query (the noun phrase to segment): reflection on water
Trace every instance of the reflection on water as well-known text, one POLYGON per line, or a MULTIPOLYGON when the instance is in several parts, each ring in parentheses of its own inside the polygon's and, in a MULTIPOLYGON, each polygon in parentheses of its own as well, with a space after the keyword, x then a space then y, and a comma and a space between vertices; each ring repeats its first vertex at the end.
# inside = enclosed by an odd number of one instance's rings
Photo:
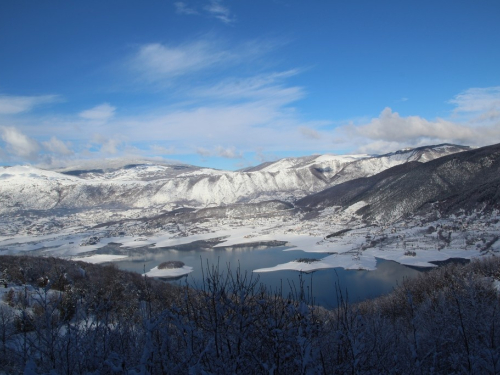
MULTIPOLYGON (((120 268, 141 273, 147 271, 165 261, 182 261, 185 265, 193 267, 193 272, 186 277, 171 282, 184 285, 186 281, 192 285, 202 282, 202 268, 213 264, 218 265, 221 270, 226 271, 228 264, 233 271, 239 265, 242 272, 251 272, 255 269, 274 266, 301 258, 308 258, 321 259, 327 254, 313 253, 307 253, 301 250, 292 249, 285 252, 286 247, 260 248, 238 247, 240 248, 215 249, 208 251, 191 250, 187 251, 178 251, 169 249, 162 252, 146 253, 128 258, 127 260, 113 262, 120 268)), ((303 275, 306 292, 310 292, 312 282, 312 293, 316 304, 326 307, 333 307, 337 306, 336 295, 336 285, 340 285, 342 292, 348 295, 349 301, 354 302, 376 297, 389 292, 405 278, 412 278, 419 274, 422 270, 406 267, 395 262, 378 259, 376 271, 345 270, 340 268, 319 270, 312 273, 303 275)), ((290 291, 290 285, 299 286, 299 272, 295 271, 286 270, 273 272, 256 274, 262 282, 274 291, 282 287, 283 294, 287 296, 290 291)))

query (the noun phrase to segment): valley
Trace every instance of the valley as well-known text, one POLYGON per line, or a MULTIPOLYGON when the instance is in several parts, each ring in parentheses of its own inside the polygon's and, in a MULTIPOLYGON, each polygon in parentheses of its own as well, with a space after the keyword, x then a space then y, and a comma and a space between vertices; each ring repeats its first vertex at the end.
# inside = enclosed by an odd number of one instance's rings
MULTIPOLYGON (((319 269, 334 268, 374 270, 377 258, 417 267, 434 267, 434 262, 454 258, 470 259, 500 252, 499 169, 499 145, 476 149, 452 145, 437 145, 376 156, 346 156, 326 155, 286 159, 245 170, 233 172, 212 170, 189 166, 144 164, 110 165, 108 169, 67 169, 59 172, 42 170, 31 167, 12 167, 0 169, 0 200, 2 204, 0 220, 0 254, 25 254, 60 257, 98 263, 119 260, 149 252, 189 249, 209 251, 220 248, 279 244, 308 253, 322 254, 320 258, 310 262, 292 261, 280 264, 264 264, 252 271, 260 273, 281 270, 311 272, 319 269)), ((200 264, 187 264, 183 272, 178 269, 164 269, 162 277, 176 277, 188 273, 200 264)))

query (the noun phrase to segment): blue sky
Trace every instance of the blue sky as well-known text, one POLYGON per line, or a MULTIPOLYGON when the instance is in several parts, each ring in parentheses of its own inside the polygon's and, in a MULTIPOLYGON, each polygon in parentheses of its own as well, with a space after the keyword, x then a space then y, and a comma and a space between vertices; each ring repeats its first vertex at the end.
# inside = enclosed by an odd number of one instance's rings
POLYGON ((276 0, 130 1, 16 1, 0 2, 0 165, 27 163, 51 168, 91 159, 114 158, 156 158, 226 169, 236 169, 286 156, 298 156, 316 153, 383 153, 406 147, 449 142, 477 146, 500 143, 500 1, 297 1, 276 0))

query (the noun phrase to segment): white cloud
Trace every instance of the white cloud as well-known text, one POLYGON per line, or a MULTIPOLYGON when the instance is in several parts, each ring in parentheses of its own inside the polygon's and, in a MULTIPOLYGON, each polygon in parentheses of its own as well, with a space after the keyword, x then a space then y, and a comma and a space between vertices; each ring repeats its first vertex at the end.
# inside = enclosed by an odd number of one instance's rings
POLYGON ((175 2, 174 5, 178 14, 189 15, 196 15, 200 13, 193 8, 187 5, 187 3, 183 2, 175 2))
POLYGON ((271 161, 275 161, 279 159, 279 157, 271 153, 266 153, 262 147, 258 147, 255 152, 255 154, 254 159, 260 163, 268 162, 271 161))
POLYGON ((8 160, 9 159, 6 152, 0 147, 0 161, 3 162, 8 160))
POLYGON ((231 147, 225 148, 219 145, 216 149, 217 156, 230 159, 239 159, 243 158, 243 154, 241 152, 237 152, 235 148, 236 147, 231 147))
POLYGON ((17 114, 30 111, 36 107, 45 104, 56 102, 60 100, 60 97, 56 95, 28 96, 10 96, 2 95, 0 98, 0 114, 5 115, 13 114, 17 114))
POLYGON ((201 7, 197 7, 191 4, 191 5, 186 1, 179 1, 174 3, 175 8, 177 14, 186 15, 201 15, 217 19, 224 23, 229 24, 235 22, 236 18, 229 9, 228 7, 223 5, 221 0, 209 0, 207 5, 201 7))
MULTIPOLYGON (((176 154, 187 154, 193 151, 192 145, 203 146, 197 150, 198 154, 205 157, 217 155, 217 147, 221 145, 230 145, 239 151, 232 154, 226 151, 225 156, 239 156, 241 152, 251 152, 261 146, 267 153, 285 149, 289 150, 311 148, 310 142, 304 142, 304 136, 298 129, 302 127, 310 129, 309 135, 314 135, 313 129, 324 127, 326 123, 301 122, 298 113, 281 100, 255 100, 245 101, 241 103, 220 103, 192 108, 179 109, 130 118, 121 118, 108 124, 105 130, 111 134, 119 134, 121 129, 126 129, 127 139, 142 144, 158 144, 163 141, 176 146, 176 154)), ((321 139, 314 139, 314 147, 321 149, 331 149, 331 140, 323 131, 321 139)), ((101 132, 105 129, 95 130, 101 132)))
MULTIPOLYGON (((133 55, 128 59, 127 66, 133 73, 138 75, 136 80, 151 84, 167 83, 169 91, 174 83, 180 83, 176 79, 183 78, 180 87, 186 92, 193 83, 185 78, 203 73, 203 81, 213 81, 222 76, 227 76, 227 69, 236 66, 244 66, 256 71, 259 58, 283 45, 284 41, 276 40, 252 40, 234 45, 212 36, 208 36, 202 39, 194 40, 188 43, 174 45, 170 44, 152 43, 141 45, 133 55)), ((293 70, 289 72, 278 73, 282 75, 292 74, 293 70)))
POLYGON ((463 91, 448 102, 456 106, 448 118, 425 119, 419 116, 401 116, 390 108, 385 108, 377 118, 367 119, 339 127, 335 130, 337 137, 335 145, 347 149, 355 149, 359 152, 368 153, 383 153, 407 147, 415 147, 432 144, 451 143, 475 146, 483 146, 500 142, 500 86, 485 88, 473 88, 463 91))
POLYGON ((226 62, 232 58, 230 53, 222 49, 214 43, 206 41, 199 41, 178 46, 169 46, 158 43, 147 44, 140 47, 138 52, 132 59, 131 66, 149 81, 156 81, 159 79, 168 79, 189 73, 196 72, 222 62, 226 62))
POLYGON ((500 119, 500 86, 495 87, 483 88, 473 88, 466 90, 459 94, 449 101, 450 103, 455 105, 456 107, 454 111, 455 118, 459 118, 475 126, 490 125, 500 119))
POLYGON ((150 146, 150 149, 154 154, 159 155, 170 155, 175 153, 175 147, 172 146, 168 148, 158 145, 155 144, 150 146))
POLYGON ((416 144, 409 145, 408 143, 404 142, 394 142, 382 140, 377 141, 368 143, 369 144, 362 145, 356 149, 356 152, 364 154, 382 154, 402 149, 409 146, 416 147, 430 144, 425 142, 416 144))
POLYGON ((307 127, 303 126, 299 126, 301 127, 298 127, 299 132, 306 138, 311 139, 321 139, 321 137, 319 133, 314 129, 307 127))
POLYGON ((17 129, 12 127, 1 127, 0 130, 2 134, 2 139, 5 143, 7 147, 8 152, 15 155, 29 160, 33 160, 37 158, 40 147, 37 141, 27 136, 17 129))
MULTIPOLYGON (((389 152, 400 148, 442 143, 446 142, 478 146, 500 142, 500 124, 498 120, 491 125, 480 125, 440 118, 431 120, 416 116, 402 116, 388 108, 384 109, 379 116, 372 119, 357 120, 355 124, 337 127, 327 132, 325 122, 302 121, 300 113, 291 105, 304 95, 302 88, 287 86, 286 78, 294 75, 294 71, 258 75, 253 77, 227 79, 215 86, 199 88, 192 96, 190 103, 180 103, 145 114, 115 118, 111 115, 114 109, 108 111, 108 115, 90 117, 108 119, 105 128, 97 121, 80 120, 72 124, 82 129, 77 133, 68 133, 68 118, 62 117, 53 121, 45 120, 42 127, 39 123, 14 127, 33 138, 19 136, 2 146, 9 154, 32 159, 36 158, 40 147, 44 149, 44 154, 71 155, 73 147, 65 140, 71 137, 75 150, 84 150, 83 142, 90 142, 89 155, 94 158, 104 154, 121 155, 133 152, 143 155, 193 154, 193 145, 201 145, 196 151, 202 157, 219 157, 243 160, 243 155, 260 150, 256 157, 260 160, 274 159, 273 152, 321 152, 329 150, 357 150, 361 152, 374 153, 389 152), (35 138, 48 136, 53 137, 47 142, 38 143, 35 138), (95 133, 102 134, 92 138, 95 133), (44 136, 42 129, 48 132, 44 136), (21 146, 23 138, 25 147, 21 146)), ((475 115, 488 115, 488 112, 479 111, 475 115)), ((83 151, 74 154, 81 157, 83 151)))
POLYGON ((115 139, 111 139, 106 141, 101 145, 100 151, 103 153, 108 154, 116 154, 119 152, 118 147, 123 143, 120 141, 115 139))
POLYGON ((201 156, 204 157, 208 157, 212 155, 212 152, 209 150, 205 148, 201 147, 197 147, 196 149, 196 153, 201 156))
POLYGON ((124 143, 122 136, 108 136, 98 133, 94 133, 90 142, 92 143, 87 146, 89 149, 94 147, 92 146, 99 146, 99 152, 106 154, 110 154, 114 155, 120 152, 120 148, 124 143))
POLYGON ((228 8, 222 5, 222 1, 220 0, 210 0, 209 4, 204 8, 209 14, 223 22, 227 24, 233 23, 235 21, 235 17, 233 16, 228 8))
MULTIPOLYGON (((378 117, 363 125, 349 125, 339 128, 339 133, 348 135, 344 139, 350 139, 350 144, 360 152, 367 153, 376 153, 387 152, 407 147, 415 147, 432 144, 451 143, 475 146, 482 146, 500 142, 500 121, 493 116, 487 118, 488 121, 478 122, 481 117, 490 116, 490 106, 468 100, 456 105, 462 106, 461 111, 474 111, 476 118, 474 124, 469 121, 461 122, 455 122, 439 118, 431 121, 418 116, 403 117, 389 108, 385 108, 378 117)), ((489 103, 495 102, 488 99, 489 103)))
POLYGON ((42 143, 45 149, 53 153, 63 155, 69 156, 74 154, 74 152, 69 148, 68 144, 65 143, 54 136, 52 136, 50 140, 42 143))
POLYGON ((281 105, 290 103, 298 100, 304 97, 304 92, 301 87, 293 86, 286 86, 284 83, 285 79, 290 77, 299 73, 297 69, 282 72, 263 74, 255 76, 243 78, 238 78, 232 77, 210 87, 199 88, 192 91, 192 95, 209 99, 224 99, 230 101, 245 99, 250 100, 264 100, 268 102, 272 101, 276 105, 281 105))
POLYGON ((474 122, 481 123, 488 123, 500 119, 500 111, 494 108, 490 110, 480 114, 477 117, 474 121, 474 122))
POLYGON ((228 147, 217 146, 212 150, 202 147, 197 147, 195 152, 203 158, 211 157, 213 156, 230 159, 243 159, 243 152, 238 152, 234 146, 228 147))
POLYGON ((80 112, 79 116, 85 119, 100 122, 106 122, 114 116, 116 108, 112 106, 108 103, 104 103, 87 110, 80 112))
POLYGON ((378 118, 371 119, 371 123, 354 128, 358 135, 375 140, 381 140, 393 142, 405 142, 413 144, 422 139, 432 139, 446 141, 459 141, 461 142, 469 140, 475 135, 473 130, 465 126, 441 119, 433 121, 429 121, 418 116, 401 117, 397 112, 394 112, 388 107, 383 110, 378 118))
POLYGON ((494 110, 500 110, 500 86, 495 87, 483 88, 472 88, 464 91, 453 98, 449 103, 456 105, 455 112, 488 112, 494 110))

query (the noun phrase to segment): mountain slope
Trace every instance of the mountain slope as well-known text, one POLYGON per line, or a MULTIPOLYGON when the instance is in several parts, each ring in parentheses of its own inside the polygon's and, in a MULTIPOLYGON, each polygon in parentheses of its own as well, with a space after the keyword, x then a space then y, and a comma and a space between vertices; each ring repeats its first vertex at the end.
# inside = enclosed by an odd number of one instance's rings
POLYGON ((491 208, 499 207, 500 201, 500 144, 441 157, 426 163, 409 163, 388 169, 381 173, 373 176, 349 181, 327 189, 317 194, 311 195, 296 202, 297 206, 307 210, 319 209, 330 206, 341 206, 345 208, 357 204, 362 207, 358 212, 368 219, 391 221, 398 219, 409 213, 414 213, 427 208, 432 205, 446 213, 452 212, 460 209, 470 209, 486 207, 491 208))
POLYGON ((256 202, 278 199, 289 202, 337 184, 357 178, 371 176, 391 167, 413 161, 428 161, 440 156, 467 150, 467 146, 437 145, 378 156, 356 155, 341 156, 333 155, 323 155, 300 158, 289 158, 257 167, 252 170, 232 172, 182 165, 162 165, 143 163, 131 164, 110 168, 94 168, 87 170, 79 168, 68 168, 61 173, 42 170, 31 167, 13 167, 0 169, 0 214, 22 210, 47 210, 56 208, 71 209, 92 209, 97 207, 114 208, 156 208, 169 210, 182 205, 199 208, 219 206, 225 204, 256 202))

